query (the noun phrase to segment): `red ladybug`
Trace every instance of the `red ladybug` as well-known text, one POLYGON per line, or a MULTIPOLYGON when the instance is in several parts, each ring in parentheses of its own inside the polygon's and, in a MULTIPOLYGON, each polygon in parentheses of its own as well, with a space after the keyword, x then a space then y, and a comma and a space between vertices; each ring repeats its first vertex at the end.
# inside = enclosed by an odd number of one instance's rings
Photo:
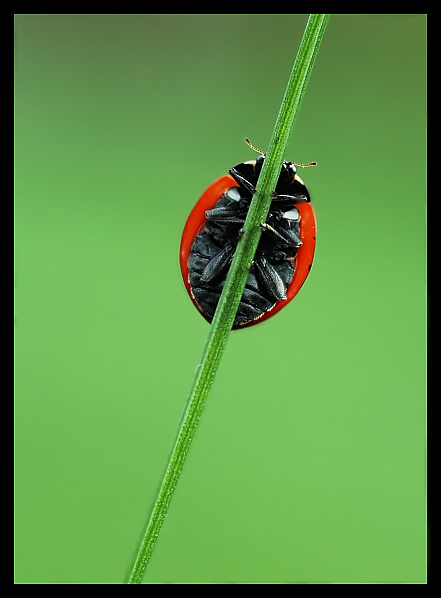
MULTIPOLYGON (((312 265, 316 241, 316 221, 309 194, 303 182, 297 175, 295 166, 311 166, 284 161, 266 221, 262 226, 263 231, 234 322, 233 330, 253 325, 274 315, 295 297, 308 275, 312 265)), ((262 151, 256 150, 261 154, 257 159, 242 163, 229 170, 230 175, 219 178, 206 190, 194 207, 185 226, 180 247, 180 265, 185 285, 192 301, 207 321, 211 323, 255 189, 265 156, 262 151)))

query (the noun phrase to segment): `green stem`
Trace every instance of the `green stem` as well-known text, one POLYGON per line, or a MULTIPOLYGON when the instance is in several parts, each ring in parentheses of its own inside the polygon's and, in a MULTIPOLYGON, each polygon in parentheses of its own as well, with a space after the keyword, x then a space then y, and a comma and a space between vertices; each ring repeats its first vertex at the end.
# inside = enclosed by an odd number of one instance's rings
POLYGON ((140 584, 167 512, 200 418, 204 404, 220 364, 243 292, 262 231, 260 223, 265 222, 271 202, 271 193, 275 188, 281 169, 286 146, 329 18, 327 14, 310 15, 290 77, 257 185, 257 189, 252 201, 244 226, 244 232, 238 244, 206 341, 203 351, 178 429, 177 435, 153 504, 143 529, 135 555, 124 583, 131 584, 140 584))

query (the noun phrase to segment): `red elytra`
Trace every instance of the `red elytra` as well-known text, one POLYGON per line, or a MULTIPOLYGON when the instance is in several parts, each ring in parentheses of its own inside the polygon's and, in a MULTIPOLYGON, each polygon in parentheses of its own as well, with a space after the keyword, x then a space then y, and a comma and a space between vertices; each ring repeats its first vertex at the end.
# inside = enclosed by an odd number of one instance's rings
MULTIPOLYGON (((316 243, 316 219, 312 205, 307 202, 300 202, 295 204, 295 208, 300 212, 300 237, 302 244, 297 251, 296 258, 292 261, 296 264, 293 278, 286 291, 286 299, 277 301, 271 309, 263 313, 256 319, 239 326, 233 326, 233 329, 240 329, 257 324, 273 316, 289 303, 297 294, 307 278, 313 262, 316 243)), ((206 315, 197 302, 194 297, 189 279, 189 273, 188 262, 192 246, 197 235, 205 225, 206 221, 205 212, 213 208, 225 192, 234 187, 239 187, 238 183, 229 175, 225 175, 216 180, 202 195, 194 207, 187 221, 183 232, 180 249, 180 267, 186 289, 193 303, 200 313, 207 319, 206 315)))

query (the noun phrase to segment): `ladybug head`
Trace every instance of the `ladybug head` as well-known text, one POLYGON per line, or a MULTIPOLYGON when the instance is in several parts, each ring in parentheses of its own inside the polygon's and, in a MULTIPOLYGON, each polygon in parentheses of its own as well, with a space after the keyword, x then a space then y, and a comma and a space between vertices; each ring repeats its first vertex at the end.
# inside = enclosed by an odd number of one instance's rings
MULTIPOLYGON (((278 183, 284 185, 290 184, 293 180, 296 174, 296 168, 293 162, 284 161, 282 165, 281 172, 279 178, 278 183)), ((258 177, 262 168, 265 157, 265 155, 260 155, 255 162, 255 171, 258 177)))
POLYGON ((257 174, 258 175, 259 175, 262 168, 265 156, 263 153, 262 155, 258 156, 258 157, 255 162, 255 170, 257 174))
POLYGON ((294 179, 296 175, 296 168, 293 162, 284 161, 282 167, 278 182, 279 184, 286 185, 290 184, 294 179))
MULTIPOLYGON (((282 167, 278 182, 282 184, 290 184, 294 179, 296 175, 296 165, 304 168, 317 165, 315 161, 307 164, 300 164, 302 163, 284 161, 282 167)), ((259 175, 265 158, 265 153, 258 149, 254 147, 248 139, 245 139, 246 143, 255 151, 261 155, 256 159, 255 164, 255 171, 259 177, 259 175)))

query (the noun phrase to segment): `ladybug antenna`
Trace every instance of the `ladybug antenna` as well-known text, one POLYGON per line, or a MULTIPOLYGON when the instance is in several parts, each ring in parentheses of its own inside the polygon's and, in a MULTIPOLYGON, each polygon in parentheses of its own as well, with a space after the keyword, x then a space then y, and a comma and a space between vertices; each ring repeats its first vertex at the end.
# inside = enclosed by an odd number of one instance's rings
MULTIPOLYGON (((265 157, 266 153, 253 146, 248 138, 245 139, 245 140, 248 146, 258 153, 259 153, 265 157)), ((295 162, 290 162, 291 164, 304 168, 314 166, 318 163, 314 162, 313 162, 306 164, 299 163, 295 162)))
POLYGON ((265 152, 262 151, 253 146, 248 138, 245 139, 245 140, 248 146, 258 153, 265 156, 265 152))
MULTIPOLYGON (((294 166, 300 166, 300 168, 309 168, 309 166, 316 166, 318 162, 311 162, 308 164, 299 164, 299 162, 290 162, 290 164, 294 164, 294 166)), ((252 149, 259 154, 262 154, 262 156, 265 156, 266 154, 253 145, 249 139, 245 139, 245 140, 250 147, 252 149)))
POLYGON ((314 166, 318 163, 314 162, 313 162, 306 164, 304 164, 293 162, 290 163, 300 167, 305 168, 309 167, 314 166))

